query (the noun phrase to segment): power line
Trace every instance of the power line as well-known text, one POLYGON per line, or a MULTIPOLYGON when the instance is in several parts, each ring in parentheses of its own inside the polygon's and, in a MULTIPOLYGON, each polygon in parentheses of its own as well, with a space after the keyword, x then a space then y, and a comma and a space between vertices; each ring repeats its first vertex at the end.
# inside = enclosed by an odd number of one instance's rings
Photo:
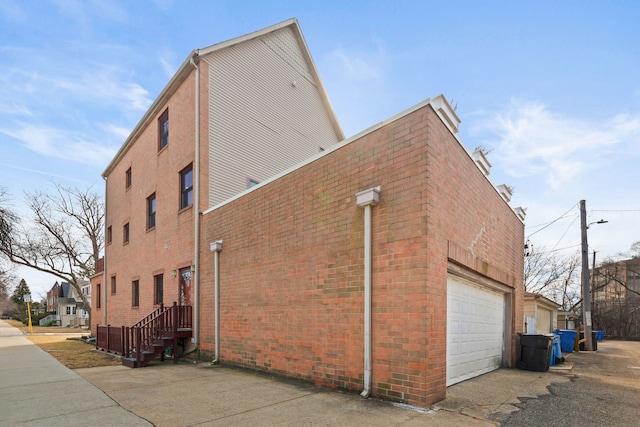
POLYGON ((537 233, 545 229, 553 224, 558 221, 565 218, 569 212, 570 212, 577 206, 577 202, 566 212, 562 215, 556 219, 548 223, 543 227, 527 236, 527 240, 532 236, 537 233))
POLYGON ((593 210, 589 212, 640 212, 640 209, 624 209, 620 210, 593 210))
POLYGON ((567 227, 565 231, 558 241, 551 250, 552 252, 557 247, 566 235, 570 228, 571 228, 578 218, 577 215, 576 217, 567 227))
POLYGON ((535 253, 539 254, 548 254, 550 253, 562 251, 579 247, 582 245, 580 244, 576 244, 571 246, 549 250, 548 250, 537 252, 535 253))

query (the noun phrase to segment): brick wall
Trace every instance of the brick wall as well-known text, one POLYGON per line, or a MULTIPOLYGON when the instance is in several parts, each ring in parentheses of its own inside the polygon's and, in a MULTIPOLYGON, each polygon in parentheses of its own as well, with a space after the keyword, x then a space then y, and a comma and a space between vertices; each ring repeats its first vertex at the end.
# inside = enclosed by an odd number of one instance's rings
POLYGON ((496 267, 513 275, 521 285, 523 226, 428 105, 379 128, 299 169, 203 216, 201 267, 201 349, 203 357, 214 356, 213 291, 213 256, 209 251, 209 241, 224 240, 220 261, 221 339, 220 354, 223 362, 309 380, 321 385, 352 390, 363 389, 363 209, 356 206, 355 193, 376 186, 382 186, 380 204, 373 208, 373 310, 372 315, 373 395, 425 407, 446 397, 446 307, 447 241, 454 241, 496 267))
MULTIPOLYGON (((180 210, 180 171, 195 161, 194 133, 195 75, 192 71, 187 78, 164 104, 160 106, 123 157, 107 174, 107 210, 106 225, 112 227, 112 242, 106 245, 106 277, 93 278, 92 325, 103 324, 103 309, 107 303, 107 322, 116 325, 131 325, 152 311, 154 307, 154 275, 164 274, 164 301, 166 305, 178 300, 178 277, 172 277, 171 271, 194 265, 194 207, 180 210), (158 153, 158 118, 169 107, 169 145, 158 153), (147 230, 147 197, 156 193, 156 227, 147 230), (96 308, 97 299, 95 286, 98 282, 107 289, 106 301, 102 297, 102 308, 96 308), (139 281, 140 296, 138 308, 132 307, 132 283, 135 279, 139 281), (130 236, 128 244, 123 244, 123 225, 129 222, 130 236), (132 185, 128 190, 125 185, 125 173, 130 167, 132 171, 132 185), (117 287, 115 295, 111 293, 111 278, 115 274, 117 287)), ((201 176, 207 176, 208 156, 208 94, 207 63, 200 63, 201 72, 200 87, 200 107, 201 176)), ((200 211, 207 207, 208 182, 204 178, 201 183, 201 196, 200 211)))

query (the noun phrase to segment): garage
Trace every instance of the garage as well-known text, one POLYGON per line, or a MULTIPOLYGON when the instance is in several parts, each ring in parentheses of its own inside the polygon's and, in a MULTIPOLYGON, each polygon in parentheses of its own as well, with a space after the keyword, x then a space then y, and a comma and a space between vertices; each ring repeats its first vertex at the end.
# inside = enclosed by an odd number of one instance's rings
POLYGON ((494 370, 502 366, 505 320, 505 303, 503 294, 475 284, 469 281, 450 275, 447 280, 447 370, 446 385, 449 386, 494 370))

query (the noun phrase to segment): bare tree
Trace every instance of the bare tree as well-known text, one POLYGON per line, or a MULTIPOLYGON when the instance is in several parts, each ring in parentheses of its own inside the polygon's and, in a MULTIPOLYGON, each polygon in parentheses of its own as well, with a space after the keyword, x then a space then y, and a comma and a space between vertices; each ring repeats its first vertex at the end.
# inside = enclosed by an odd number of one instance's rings
POLYGON ((574 308, 580 301, 579 273, 580 259, 577 253, 569 257, 564 257, 552 252, 548 252, 543 248, 537 249, 531 248, 528 254, 525 258, 525 269, 524 273, 525 291, 542 295, 561 304, 564 310, 568 310, 574 308))
MULTIPOLYGON (((12 267, 6 258, 0 254, 0 313, 8 313, 14 309, 14 303, 11 301, 10 296, 13 288, 11 284, 15 278, 11 273, 12 267)), ((0 245, 7 240, 16 217, 10 208, 8 193, 5 188, 0 187, 0 245)))
POLYGON ((7 314, 13 311, 16 306, 10 298, 12 291, 11 281, 15 278, 7 271, 0 269, 0 314, 7 314))
MULTIPOLYGON (((593 316, 594 322, 601 329, 606 330, 609 335, 627 338, 640 336, 640 258, 634 256, 633 258, 624 260, 607 259, 594 269, 594 284, 593 288, 594 294, 593 316)), ((637 247, 637 243, 631 247, 632 252, 637 247)))
POLYGON ((104 220, 104 208, 101 196, 89 189, 85 190, 72 189, 56 184, 54 194, 39 192, 26 194, 27 204, 33 216, 32 220, 28 222, 19 220, 13 213, 9 214, 0 243, 0 252, 15 264, 51 274, 71 284, 84 304, 85 310, 90 314, 91 307, 80 289, 80 283, 95 273, 96 262, 104 246, 103 224, 104 220))

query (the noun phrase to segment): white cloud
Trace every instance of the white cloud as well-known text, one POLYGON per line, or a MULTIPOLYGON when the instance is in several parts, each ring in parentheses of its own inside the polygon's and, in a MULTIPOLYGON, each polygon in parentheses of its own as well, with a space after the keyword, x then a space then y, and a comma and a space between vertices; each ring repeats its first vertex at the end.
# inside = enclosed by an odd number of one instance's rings
POLYGON ((389 61, 385 52, 381 47, 380 43, 376 43, 376 49, 372 51, 364 51, 348 50, 341 46, 336 47, 333 51, 328 54, 329 63, 335 68, 338 73, 350 79, 357 80, 376 80, 381 79, 385 76, 389 61))
POLYGON ((0 3, 0 13, 5 16, 6 20, 14 23, 19 22, 21 23, 27 21, 27 15, 23 9, 19 5, 16 1, 10 0, 5 0, 0 3))
POLYGON ((21 127, 13 131, 0 128, 0 132, 5 134, 21 142, 30 150, 38 154, 49 157, 69 160, 80 163, 98 166, 103 166, 112 158, 116 151, 115 147, 104 143, 88 141, 79 134, 61 129, 48 126, 34 126, 30 124, 23 123, 21 127))
POLYGON ((100 128, 112 135, 119 140, 123 142, 128 138, 131 132, 131 129, 122 127, 111 123, 100 124, 100 128))
POLYGON ((173 64, 175 56, 172 52, 165 52, 160 56, 159 61, 161 66, 166 75, 170 78, 173 77, 177 69, 173 64))
POLYGON ((152 0, 152 1, 159 9, 164 10, 168 10, 172 8, 174 4, 174 0, 152 0))
POLYGON ((92 0, 87 1, 77 0, 54 0, 53 2, 58 8, 59 13, 72 19, 84 27, 90 26, 92 18, 96 17, 100 20, 106 20, 119 22, 125 20, 127 15, 123 8, 115 2, 110 1, 92 0))
POLYGON ((587 171, 604 166, 611 154, 632 141, 637 141, 640 135, 640 115, 619 115, 601 122, 578 119, 550 112, 542 103, 519 101, 513 101, 506 110, 490 115, 481 115, 472 126, 471 133, 483 135, 487 146, 496 150, 491 154, 498 159, 501 168, 510 175, 517 178, 541 176, 552 189, 556 190, 566 183, 577 178, 587 171))
POLYGON ((122 76, 123 72, 116 67, 99 64, 93 64, 77 76, 51 76, 42 79, 44 83, 51 87, 61 89, 66 96, 75 100, 86 100, 95 104, 117 104, 124 108, 145 111, 152 101, 147 90, 135 82, 129 82, 122 76))
POLYGON ((4 163, 0 163, 0 168, 9 169, 23 173, 26 173, 32 176, 37 175, 43 176, 49 178, 54 182, 72 181, 76 183, 87 184, 87 179, 79 179, 74 177, 69 174, 61 174, 53 172, 57 169, 38 170, 34 168, 24 167, 17 165, 4 163))

